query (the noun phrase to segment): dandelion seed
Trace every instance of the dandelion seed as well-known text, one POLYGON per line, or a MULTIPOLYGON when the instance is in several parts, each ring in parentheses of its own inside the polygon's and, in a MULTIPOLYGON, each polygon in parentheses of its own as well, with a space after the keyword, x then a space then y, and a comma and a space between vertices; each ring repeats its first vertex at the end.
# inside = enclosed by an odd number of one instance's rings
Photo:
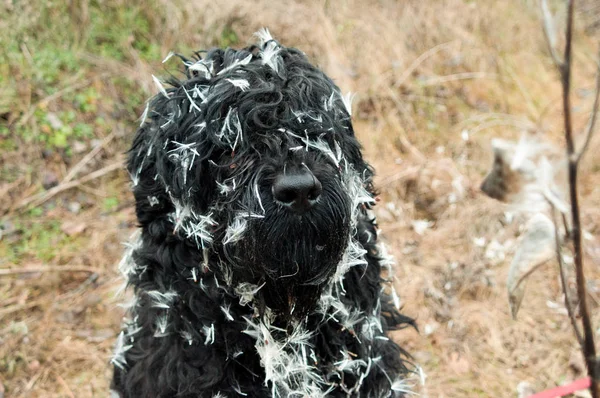
POLYGON ((201 110, 196 104, 192 97, 189 95, 188 91, 184 88, 183 87, 183 91, 188 99, 192 108, 198 111, 199 112, 201 112, 201 110))
POLYGON ((166 292, 161 292, 157 290, 152 290, 145 293, 151 298, 152 302, 152 307, 157 308, 169 309, 174 300, 178 297, 178 294, 174 291, 171 290, 166 292))
POLYGON ((141 117, 140 126, 141 127, 142 127, 146 120, 149 112, 149 104, 147 101, 145 108, 145 109, 141 117))
POLYGON ((246 219, 244 219, 242 215, 236 215, 233 221, 227 228, 225 236, 223 240, 223 244, 225 245, 239 241, 242 237, 247 227, 247 223, 246 219))
POLYGON ((240 66, 247 65, 251 60, 253 56, 254 55, 250 54, 248 56, 241 60, 236 60, 229 66, 223 69, 216 74, 218 75, 222 75, 227 73, 234 69, 239 67, 240 66))
POLYGON ((250 303, 254 300, 254 297, 258 292, 261 288, 265 286, 265 282, 259 286, 254 284, 248 283, 241 283, 234 289, 236 294, 240 298, 239 305, 246 305, 250 303))
POLYGON ((160 81, 156 76, 152 75, 152 78, 155 84, 159 90, 166 98, 170 98, 168 93, 161 82, 160 81))
POLYGON ((207 66, 206 61, 201 60, 189 66, 188 65, 188 70, 190 71, 203 72, 204 74, 204 78, 209 81, 212 77, 213 69, 213 65, 211 60, 207 66))
POLYGON ((277 73, 279 73, 280 65, 282 61, 280 54, 281 49, 275 41, 269 41, 263 48, 262 52, 259 54, 262 59, 262 63, 268 66, 277 73))
POLYGON ((187 341, 190 346, 194 343, 193 337, 192 337, 191 333, 187 331, 183 331, 181 334, 183 339, 187 341))
POLYGON ((170 58, 174 56, 174 52, 170 51, 167 56, 163 59, 162 63, 166 63, 170 58))
POLYGON ((227 320, 229 321, 233 321, 234 319, 230 311, 230 304, 228 304, 224 306, 220 306, 221 310, 224 314, 227 320))
POLYGON ((116 343, 113 356, 111 359, 111 363, 115 366, 122 370, 124 370, 127 365, 127 361, 126 360, 125 355, 128 350, 132 348, 132 345, 125 345, 125 333, 122 331, 119 335, 116 343))
POLYGON ((192 268, 191 271, 192 276, 191 279, 192 280, 196 283, 198 282, 197 275, 197 273, 196 268, 192 268))
POLYGON ((205 345, 213 344, 215 340, 215 334, 214 323, 213 325, 212 323, 210 327, 206 326, 203 326, 203 333, 205 334, 206 338, 204 344, 205 345))
POLYGON ((265 209, 263 206, 261 197, 258 186, 258 184, 255 180, 254 187, 254 192, 255 198, 256 198, 261 209, 263 214, 265 213, 265 209))
POLYGON ((158 338, 167 336, 168 334, 166 331, 168 327, 168 320, 167 315, 162 314, 164 315, 160 315, 156 318, 155 325, 156 329, 155 330, 154 337, 158 338))
POLYGON ((351 117, 352 113, 352 103, 355 96, 356 95, 350 92, 343 96, 340 95, 343 103, 346 110, 351 117))
POLYGON ((240 90, 245 91, 250 87, 250 83, 246 80, 242 79, 226 79, 226 81, 230 82, 232 85, 236 87, 242 89, 240 90))
POLYGON ((273 40, 273 38, 268 28, 264 28, 259 29, 254 35, 258 37, 260 41, 260 45, 263 46, 268 42, 272 40, 273 40))

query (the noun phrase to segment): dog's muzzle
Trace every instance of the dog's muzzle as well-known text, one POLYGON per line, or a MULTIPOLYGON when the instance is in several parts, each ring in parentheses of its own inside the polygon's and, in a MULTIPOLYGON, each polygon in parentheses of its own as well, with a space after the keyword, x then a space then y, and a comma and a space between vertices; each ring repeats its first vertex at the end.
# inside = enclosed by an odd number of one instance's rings
POLYGON ((302 167, 295 170, 286 170, 286 172, 277 176, 274 181, 272 187, 272 191, 273 197, 277 202, 299 214, 306 212, 317 203, 323 190, 321 182, 315 176, 307 166, 303 164, 302 167))

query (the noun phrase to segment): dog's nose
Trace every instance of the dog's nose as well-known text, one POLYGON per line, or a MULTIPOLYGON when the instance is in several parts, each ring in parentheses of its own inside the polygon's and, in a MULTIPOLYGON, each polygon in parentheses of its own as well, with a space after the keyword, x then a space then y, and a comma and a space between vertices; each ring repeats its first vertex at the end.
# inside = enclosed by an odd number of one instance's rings
POLYGON ((296 171, 283 174, 276 177, 272 187, 272 193, 274 198, 283 205, 299 213, 304 212, 311 208, 317 201, 322 192, 322 186, 320 182, 309 169, 306 167, 296 171))

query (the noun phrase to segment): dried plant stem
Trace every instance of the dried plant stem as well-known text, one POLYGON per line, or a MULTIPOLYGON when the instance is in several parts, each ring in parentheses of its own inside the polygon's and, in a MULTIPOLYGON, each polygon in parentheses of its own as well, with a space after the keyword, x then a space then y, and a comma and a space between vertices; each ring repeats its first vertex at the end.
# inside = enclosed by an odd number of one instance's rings
POLYGON ((584 134, 584 142, 582 146, 576 154, 577 162, 579 162, 581 158, 586 151, 588 147, 592 137, 597 117, 598 110, 599 106, 600 86, 600 47, 597 56, 597 60, 596 81, 594 101, 591 112, 590 119, 586 127, 584 134))
POLYGON ((46 298, 33 301, 22 304, 16 304, 7 306, 0 309, 0 320, 5 316, 10 314, 14 312, 25 310, 35 307, 40 306, 48 302, 46 298))
POLYGON ((569 189, 572 223, 572 234, 578 296, 584 334, 584 351, 585 359, 591 381, 591 393, 593 398, 600 397, 596 372, 596 351, 593 330, 589 308, 587 302, 587 295, 586 280, 583 266, 580 212, 578 200, 578 168, 580 156, 576 156, 576 151, 573 138, 570 98, 571 73, 574 0, 568 0, 566 39, 564 59, 560 68, 563 91, 563 105, 565 128, 565 137, 567 145, 569 189))
POLYGON ((4 269, 0 269, 0 276, 4 276, 21 274, 34 273, 57 272, 78 272, 97 273, 101 273, 102 269, 84 266, 43 266, 41 267, 30 267, 22 268, 12 267, 4 269))
POLYGON ((558 67, 562 62, 556 50, 556 41, 554 25, 553 19, 551 14, 546 0, 541 0, 541 5, 543 20, 544 24, 543 24, 546 41, 548 48, 553 60, 558 67))
POLYGON ((75 398, 75 397, 72 391, 66 382, 61 376, 60 374, 56 373, 55 373, 57 380, 61 386, 62 386, 69 398, 75 398))
POLYGON ((70 181, 95 157, 115 136, 115 131, 112 131, 108 136, 103 139, 101 143, 94 148, 79 161, 68 173, 61 182, 62 184, 66 183, 70 181))
MULTIPOLYGON (((574 6, 574 0, 568 0, 567 19, 564 56, 561 61, 558 57, 555 50, 552 27, 552 19, 545 0, 541 0, 545 35, 554 61, 560 73, 563 95, 563 104, 565 137, 567 149, 568 169, 568 186, 570 199, 572 228, 570 234, 573 244, 577 288, 583 333, 583 339, 582 350, 591 381, 590 391, 593 398, 599 398, 596 351, 593 329, 587 299, 586 279, 583 266, 581 225, 578 198, 578 170, 579 162, 588 145, 591 136, 593 132, 598 104, 598 92, 600 88, 600 82, 597 78, 595 99, 591 116, 586 133, 584 144, 579 152, 575 149, 571 112, 571 101, 570 96, 571 82, 572 49, 574 6)), ((557 246, 558 261, 561 266, 561 275, 567 307, 570 315, 574 311, 568 299, 568 289, 564 277, 562 260, 559 247, 557 246)), ((575 324, 574 326, 575 332, 581 344, 581 333, 575 324)))
MULTIPOLYGON (((78 82, 67 86, 51 95, 46 97, 39 101, 34 105, 29 107, 29 109, 17 123, 17 128, 25 125, 34 114, 36 109, 42 104, 46 104, 58 98, 67 93, 78 90, 87 86, 91 83, 87 80, 85 81, 78 82)), ((72 82, 76 81, 84 75, 83 74, 82 71, 69 80, 72 82)))
POLYGON ((121 157, 117 156, 115 161, 106 166, 87 175, 77 180, 62 183, 48 190, 24 199, 11 210, 17 210, 34 206, 37 206, 45 202, 57 194, 64 191, 105 175, 109 173, 123 168, 123 161, 121 157))
POLYGON ((555 226, 554 230, 556 255, 559 265, 560 277, 564 295, 565 305, 575 334, 581 349, 584 350, 584 340, 575 315, 575 310, 573 307, 568 288, 568 279, 566 273, 566 269, 561 252, 561 241, 558 227, 558 221, 556 215, 556 209, 551 203, 553 222, 555 226))

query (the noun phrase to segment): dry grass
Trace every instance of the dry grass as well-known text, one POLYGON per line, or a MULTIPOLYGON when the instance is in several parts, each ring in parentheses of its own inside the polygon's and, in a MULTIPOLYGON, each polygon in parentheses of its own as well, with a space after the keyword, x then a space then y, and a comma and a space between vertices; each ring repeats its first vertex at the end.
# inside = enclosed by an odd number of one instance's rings
MULTIPOLYGON (((0 268, 36 268, 36 272, 0 274, 0 395, 11 397, 105 397, 110 377, 108 358, 123 315, 113 294, 120 283, 115 266, 122 251, 122 243, 134 229, 135 221, 125 173, 117 170, 88 181, 84 177, 113 163, 128 145, 145 97, 153 92, 150 73, 161 70, 160 58, 172 50, 183 52, 222 44, 246 45, 257 29, 266 25, 281 42, 302 48, 346 90, 358 93, 354 119, 368 158, 376 168, 383 201, 378 210, 384 236, 398 261, 397 283, 407 314, 417 317, 421 332, 401 331, 393 336, 410 351, 428 375, 423 397, 515 397, 519 382, 527 382, 536 392, 583 375, 572 331, 563 306, 555 264, 548 264, 530 281, 518 322, 511 319, 505 289, 507 270, 519 224, 506 222, 503 207, 478 193, 478 185, 491 160, 491 137, 517 137, 525 128, 538 128, 560 143, 560 87, 544 45, 535 1, 474 2, 465 0, 423 1, 342 1, 266 2, 155 1, 152 5, 122 0, 102 2, 107 16, 130 12, 144 28, 113 42, 119 53, 90 51, 97 6, 88 0, 72 1, 63 14, 51 8, 45 15, 26 3, 21 10, 6 6, 2 31, 14 31, 11 44, 24 64, 36 62, 36 39, 62 43, 59 49, 72 51, 82 69, 71 74, 61 68, 52 92, 46 92, 35 69, 0 66, 0 82, 15 81, 0 89, 0 95, 14 100, 0 100, 0 123, 6 123, 0 158, 0 268), (38 207, 18 210, 16 205, 43 191, 40 184, 49 170, 60 182, 91 149, 70 153, 34 139, 48 133, 44 114, 61 114, 79 103, 68 94, 91 89, 99 94, 89 100, 92 111, 82 110, 74 118, 90 124, 98 114, 105 122, 96 124, 92 136, 69 141, 70 146, 117 134, 72 179, 84 181, 50 198, 38 207), (58 31, 68 22, 85 27, 80 35, 58 31), (141 39, 153 45, 153 51, 135 45, 141 39), (56 25, 44 24, 45 18, 62 18, 56 25), (91 274, 73 267, 92 268, 91 274)), ((600 224, 600 171, 595 154, 600 148, 597 139, 585 161, 582 187, 584 228, 589 232, 586 251, 593 312, 598 320, 600 299, 600 224)), ((575 120, 583 124, 591 105, 593 38, 579 34, 575 44, 575 120)))

